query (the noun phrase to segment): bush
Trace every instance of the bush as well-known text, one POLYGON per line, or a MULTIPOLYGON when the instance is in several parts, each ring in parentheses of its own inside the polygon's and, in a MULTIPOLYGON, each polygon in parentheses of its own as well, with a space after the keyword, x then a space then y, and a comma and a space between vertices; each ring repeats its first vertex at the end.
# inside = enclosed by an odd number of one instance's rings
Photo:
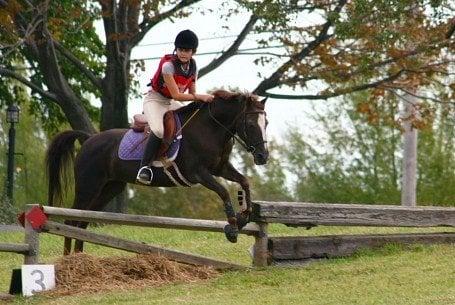
POLYGON ((11 224, 16 223, 17 215, 19 211, 10 201, 6 196, 4 196, 0 198, 0 207, 1 205, 0 212, 0 224, 11 224))

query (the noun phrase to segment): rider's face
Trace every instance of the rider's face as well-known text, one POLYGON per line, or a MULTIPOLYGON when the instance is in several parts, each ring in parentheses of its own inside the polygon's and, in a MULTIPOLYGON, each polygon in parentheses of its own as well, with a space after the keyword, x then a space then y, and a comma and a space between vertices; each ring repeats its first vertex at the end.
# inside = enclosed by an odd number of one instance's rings
POLYGON ((184 63, 188 62, 192 57, 193 53, 193 51, 194 50, 190 49, 177 48, 176 51, 177 56, 180 61, 184 63))

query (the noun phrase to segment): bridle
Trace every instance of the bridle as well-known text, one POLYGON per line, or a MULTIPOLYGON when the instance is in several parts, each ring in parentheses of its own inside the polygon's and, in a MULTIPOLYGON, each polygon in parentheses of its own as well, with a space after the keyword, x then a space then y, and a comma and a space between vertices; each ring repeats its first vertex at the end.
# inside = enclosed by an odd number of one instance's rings
POLYGON ((231 130, 232 126, 237 125, 237 122, 243 114, 243 132, 244 138, 248 140, 246 121, 247 115, 262 114, 266 115, 266 112, 262 110, 250 111, 246 111, 246 103, 243 109, 234 119, 231 124, 227 126, 222 123, 217 119, 213 115, 211 109, 211 104, 208 104, 208 112, 211 119, 213 120, 225 130, 226 130, 231 137, 239 142, 241 146, 245 148, 247 152, 254 153, 258 145, 264 144, 268 142, 265 140, 259 141, 255 143, 251 143, 249 144, 244 141, 238 136, 233 132, 231 130))

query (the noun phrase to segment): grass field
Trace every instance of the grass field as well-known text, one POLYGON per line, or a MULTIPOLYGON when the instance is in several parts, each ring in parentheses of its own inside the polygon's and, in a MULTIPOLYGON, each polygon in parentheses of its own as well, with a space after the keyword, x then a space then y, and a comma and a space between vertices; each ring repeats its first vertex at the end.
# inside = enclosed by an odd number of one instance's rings
MULTIPOLYGON (((304 267, 273 267, 248 271, 226 272, 214 279, 192 283, 180 283, 137 290, 74 295, 56 298, 41 296, 29 298, 18 297, 11 303, 16 304, 205 304, 268 304, 272 305, 279 304, 455 304, 455 245, 417 246, 407 249, 394 245, 389 245, 381 249, 363 251, 352 257, 319 261, 304 267)), ((225 241, 223 234, 120 226, 102 226, 91 230, 140 241, 247 265, 251 262, 248 250, 253 242, 253 237, 241 236, 237 245, 225 241)), ((269 235, 313 235, 424 232, 455 232, 455 229, 412 229, 345 227, 317 227, 310 230, 290 228, 280 225, 271 225, 269 235)), ((40 261, 44 263, 52 263, 61 255, 63 238, 45 234, 41 236, 40 261)), ((8 292, 11 269, 20 267, 23 257, 15 254, 0 253, 0 292, 8 292)), ((98 256, 124 256, 133 254, 86 243, 86 253, 98 256)), ((23 233, 0 233, 0 242, 22 242, 23 233)))

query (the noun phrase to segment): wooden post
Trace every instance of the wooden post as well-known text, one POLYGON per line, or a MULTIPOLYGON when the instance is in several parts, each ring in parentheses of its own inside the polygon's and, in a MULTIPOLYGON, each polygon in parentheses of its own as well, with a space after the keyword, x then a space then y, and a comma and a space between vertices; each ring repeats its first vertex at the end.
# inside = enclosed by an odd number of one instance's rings
POLYGON ((264 267, 268 265, 269 258, 268 245, 268 233, 267 235, 268 224, 265 222, 258 222, 259 230, 255 235, 255 243, 253 247, 253 266, 258 267, 264 267))
MULTIPOLYGON (((29 250, 27 254, 25 254, 24 259, 24 264, 37 264, 38 262, 39 250, 39 233, 33 229, 30 223, 25 219, 24 221, 25 225, 24 224, 25 230, 25 244, 29 244, 29 250)), ((34 204, 29 204, 27 205, 26 206, 26 213, 27 213, 34 207, 38 205, 34 204)))

